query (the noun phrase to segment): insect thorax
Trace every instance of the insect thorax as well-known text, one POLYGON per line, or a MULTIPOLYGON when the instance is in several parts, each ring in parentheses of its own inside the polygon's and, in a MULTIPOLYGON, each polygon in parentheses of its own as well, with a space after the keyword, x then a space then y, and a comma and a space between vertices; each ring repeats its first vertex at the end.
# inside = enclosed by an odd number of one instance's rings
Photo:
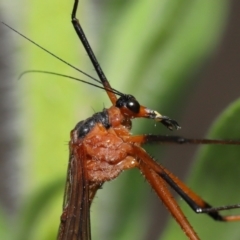
POLYGON ((110 128, 109 116, 108 113, 107 109, 103 109, 103 111, 101 112, 96 113, 90 117, 82 121, 78 122, 74 129, 77 133, 77 137, 80 138, 84 138, 92 129, 96 124, 97 123, 101 123, 106 129, 110 128))

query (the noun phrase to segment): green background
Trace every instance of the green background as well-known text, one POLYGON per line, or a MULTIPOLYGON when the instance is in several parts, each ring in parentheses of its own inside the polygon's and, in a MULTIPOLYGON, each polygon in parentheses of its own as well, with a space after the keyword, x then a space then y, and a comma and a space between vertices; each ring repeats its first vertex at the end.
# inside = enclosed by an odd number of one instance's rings
MULTIPOLYGON (((77 15, 80 20, 101 64, 112 86, 120 91, 133 94, 141 103, 175 119, 180 119, 185 106, 190 100, 189 95, 199 86, 197 74, 212 54, 220 40, 227 20, 228 8, 228 1, 188 0, 127 1, 123 0, 81 1, 77 15)), ((55 239, 59 223, 68 158, 68 143, 70 130, 81 120, 109 105, 109 101, 102 90, 66 79, 40 74, 28 74, 14 85, 18 90, 18 112, 19 154, 16 161, 19 179, 18 184, 17 211, 15 216, 8 217, 7 210, 2 207, 0 235, 7 239, 55 239)), ((93 239, 187 239, 175 222, 166 225, 154 222, 154 233, 150 232, 155 214, 160 215, 153 209, 149 212, 154 195, 137 170, 131 170, 112 182, 105 185, 99 192, 91 210, 92 230, 93 239), (159 232, 164 226, 166 230, 163 234, 159 232)), ((73 1, 53 1, 19 1, 18 3, 4 4, 3 20, 34 41, 93 76, 95 73, 70 23, 70 17, 73 1)), ((233 204, 239 202, 238 185, 239 180, 238 161, 240 154, 238 147, 213 147, 200 150, 188 179, 189 185, 209 202, 215 205, 233 204)), ((16 45, 17 59, 14 65, 14 79, 24 70, 38 69, 72 75, 87 80, 83 76, 39 49, 8 29, 8 37, 16 45)), ((196 215, 183 205, 184 211, 201 239, 239 239, 240 232, 239 223, 217 223, 205 216, 196 215)), ((239 103, 237 102, 222 114, 208 136, 214 138, 239 138, 239 103)), ((134 133, 155 133, 170 134, 163 127, 150 121, 139 120, 133 129, 134 133)), ((160 160, 165 149, 157 146, 154 151, 151 145, 148 150, 160 160)), ((174 134, 193 136, 189 131, 174 134)), ((161 201, 157 199, 159 207, 163 208, 161 201)), ((181 163, 181 158, 176 161, 181 163)))

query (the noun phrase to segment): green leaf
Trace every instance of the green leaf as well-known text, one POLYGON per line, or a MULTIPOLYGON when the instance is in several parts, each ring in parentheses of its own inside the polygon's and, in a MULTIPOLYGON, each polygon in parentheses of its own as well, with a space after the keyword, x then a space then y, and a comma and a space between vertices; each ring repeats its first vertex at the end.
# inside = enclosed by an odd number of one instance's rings
MULTIPOLYGON (((195 161, 189 178, 188 179, 189 186, 213 206, 220 206, 236 204, 240 202, 239 186, 240 178, 239 170, 240 148, 239 146, 227 146, 207 146, 201 148, 195 161)), ((199 235, 200 239, 238 240, 240 235, 239 222, 224 223, 215 221, 206 215, 196 215, 186 204, 181 201, 181 206, 191 224, 199 235)), ((238 124, 240 120, 240 99, 228 107, 221 115, 214 124, 207 136, 212 139, 225 139, 240 140, 240 125, 238 124)), ((167 240, 168 239, 188 239, 183 234, 179 226, 178 227, 173 219, 167 228, 165 234, 161 239, 167 240)), ((239 209, 228 211, 222 211, 222 215, 235 215, 240 214, 239 209)))

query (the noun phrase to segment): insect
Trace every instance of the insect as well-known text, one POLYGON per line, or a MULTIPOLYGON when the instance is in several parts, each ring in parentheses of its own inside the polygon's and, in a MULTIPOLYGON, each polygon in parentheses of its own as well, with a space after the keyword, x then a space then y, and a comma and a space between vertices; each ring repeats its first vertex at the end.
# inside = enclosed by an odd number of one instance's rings
POLYGON ((220 210, 239 208, 239 204, 214 208, 203 200, 198 196, 176 177, 161 165, 148 155, 141 145, 148 142, 186 144, 184 143, 197 144, 232 144, 240 145, 239 141, 210 140, 206 139, 188 139, 181 137, 171 136, 145 135, 132 136, 130 133, 132 119, 142 117, 153 119, 161 123, 171 130, 180 128, 176 121, 162 115, 156 111, 147 108, 139 104, 137 100, 131 95, 124 94, 111 87, 104 74, 92 50, 76 17, 76 13, 79 1, 75 0, 72 15, 72 23, 90 58, 100 79, 98 82, 102 84, 112 103, 112 107, 95 114, 91 117, 78 123, 71 133, 71 139, 69 145, 70 153, 64 202, 58 239, 74 239, 91 240, 90 221, 90 215, 89 211, 91 203, 98 189, 102 186, 105 181, 110 181, 119 175, 123 170, 137 167, 142 173, 186 234, 189 239, 200 239, 197 235, 171 195, 168 189, 169 186, 176 191, 187 203, 193 210, 199 213, 206 213, 215 220, 224 221, 233 221, 240 220, 240 216, 230 216, 224 217, 219 214, 220 210))
POLYGON ((181 128, 176 121, 155 111, 142 106, 132 95, 124 94, 111 87, 92 50, 76 16, 78 5, 78 0, 75 0, 72 15, 72 24, 86 51, 112 104, 111 107, 95 114, 91 117, 83 121, 79 122, 71 132, 71 139, 69 144, 70 152, 64 203, 58 237, 59 240, 68 239, 90 240, 91 238, 89 208, 97 190, 102 187, 103 183, 111 180, 115 178, 124 170, 137 167, 142 173, 175 219, 188 237, 189 239, 194 240, 199 238, 167 188, 170 187, 176 191, 196 213, 205 213, 215 220, 222 221, 235 221, 240 220, 240 216, 223 216, 219 214, 219 211, 228 209, 239 208, 240 204, 220 207, 213 207, 202 199, 170 172, 148 155, 141 145, 148 142, 169 142, 179 144, 191 143, 192 144, 234 144, 239 145, 240 141, 222 140, 196 139, 188 139, 181 137, 172 136, 142 135, 134 136, 129 133, 132 125, 131 120, 139 117, 153 119, 161 123, 171 130, 181 128))

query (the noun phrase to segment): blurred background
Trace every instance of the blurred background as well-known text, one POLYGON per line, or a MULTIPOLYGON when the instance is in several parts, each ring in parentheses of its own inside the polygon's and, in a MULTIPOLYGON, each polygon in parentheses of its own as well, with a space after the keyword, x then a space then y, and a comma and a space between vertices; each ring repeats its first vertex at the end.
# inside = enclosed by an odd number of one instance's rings
MULTIPOLYGON (((206 137, 212 123, 228 105, 240 96, 240 38, 239 19, 240 2, 236 0, 207 1, 173 0, 140 1, 112 0, 84 1, 79 3, 78 17, 98 58, 105 73, 113 87, 125 93, 131 93, 143 104, 177 120, 182 127, 181 131, 173 134, 196 138, 206 137)), ((19 75, 26 70, 46 70, 76 76, 86 81, 85 77, 68 67, 1 24, 0 29, 1 56, 0 61, 0 143, 0 239, 55 239, 61 213, 62 201, 68 161, 68 148, 69 134, 77 122, 108 106, 109 102, 104 91, 66 79, 40 74, 26 74, 18 81, 19 75)), ((169 214, 137 169, 123 173, 119 178, 110 183, 106 183, 94 201, 91 211, 93 239, 168 239, 161 237, 169 214)), ((12 2, 1 0, 0 19, 38 44, 91 75, 97 76, 71 25, 70 18, 73 1, 22 1, 12 2)), ((182 146, 151 146, 147 147, 148 151, 181 179, 185 180, 193 163, 196 147, 182 146)), ((133 133, 171 134, 161 126, 147 120, 135 120, 133 133)), ((186 239, 185 234, 176 237, 171 239, 186 239)), ((227 239, 240 239, 236 231, 234 236, 227 239)), ((202 236, 198 227, 194 226, 197 232, 202 236)), ((229 199, 229 204, 237 203, 229 199)), ((201 176, 206 179, 206 175, 201 176)))

